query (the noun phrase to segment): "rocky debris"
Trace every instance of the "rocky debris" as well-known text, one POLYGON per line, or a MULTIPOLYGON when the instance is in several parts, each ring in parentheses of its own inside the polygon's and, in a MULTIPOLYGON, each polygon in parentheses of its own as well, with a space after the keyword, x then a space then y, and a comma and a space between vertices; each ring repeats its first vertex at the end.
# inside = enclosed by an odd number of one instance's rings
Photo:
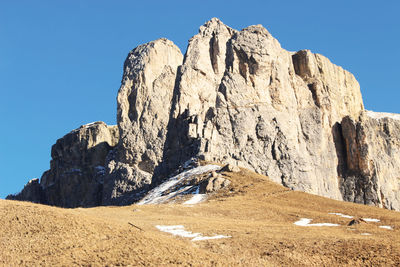
POLYGON ((229 164, 225 165, 224 167, 222 167, 220 171, 223 172, 232 172, 236 173, 241 171, 240 168, 231 164, 229 164))
MULTIPOLYGON (((214 17, 199 28, 199 33, 191 38, 185 56, 170 40, 160 39, 139 46, 130 52, 124 64, 124 72, 117 98, 118 104, 117 116, 119 139, 115 148, 111 151, 111 143, 99 152, 101 176, 97 179, 85 166, 96 167, 75 153, 68 154, 62 147, 70 147, 79 151, 81 141, 68 140, 54 152, 51 169, 43 175, 40 184, 45 192, 49 204, 65 206, 86 205, 121 205, 130 204, 141 199, 146 192, 160 184, 171 173, 184 171, 186 163, 194 159, 228 164, 249 169, 268 176, 274 181, 289 188, 336 199, 400 210, 399 153, 400 149, 398 115, 389 115, 365 112, 358 82, 351 73, 332 63, 325 57, 307 50, 289 52, 282 48, 277 40, 261 25, 253 25, 239 31, 230 28, 214 17), (62 202, 67 199, 75 199, 71 202, 62 202)), ((95 159, 97 152, 88 157, 95 159)))
POLYGON ((400 120, 395 119, 389 114, 385 117, 367 110, 362 114, 358 120, 354 120, 349 117, 344 117, 341 124, 345 143, 346 161, 347 167, 344 173, 341 184, 344 200, 354 202, 383 207, 389 209, 400 210, 400 180, 399 176, 400 170, 400 120))
POLYGON ((204 181, 200 184, 199 191, 200 194, 210 193, 215 192, 221 189, 225 188, 229 186, 231 182, 227 179, 223 178, 219 175, 215 177, 212 176, 208 179, 204 181))
POLYGON ((97 122, 85 125, 77 129, 72 131, 63 137, 57 140, 56 144, 52 147, 51 153, 52 159, 50 163, 50 169, 42 174, 40 181, 36 180, 30 181, 18 195, 12 197, 10 195, 7 199, 14 199, 32 201, 45 204, 71 208, 76 207, 87 207, 101 205, 101 200, 104 176, 106 172, 105 164, 106 157, 110 150, 118 143, 118 128, 115 126, 108 126, 103 122, 97 122))

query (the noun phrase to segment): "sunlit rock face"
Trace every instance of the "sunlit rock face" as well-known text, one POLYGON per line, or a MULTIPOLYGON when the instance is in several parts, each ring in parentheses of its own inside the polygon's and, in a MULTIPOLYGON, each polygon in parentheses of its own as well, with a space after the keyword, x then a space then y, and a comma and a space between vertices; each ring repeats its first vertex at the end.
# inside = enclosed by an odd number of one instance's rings
POLYGON ((104 205, 112 204, 116 205, 129 204, 139 199, 145 190, 147 190, 152 182, 152 178, 156 168, 163 159, 164 145, 166 139, 178 68, 182 64, 183 56, 178 47, 168 40, 164 39, 157 40, 140 46, 130 52, 124 64, 124 72, 117 99, 118 105, 117 118, 120 135, 119 143, 109 157, 107 165, 108 174, 104 184, 102 199, 104 205))
MULTIPOLYGON (((77 181, 54 187, 55 192, 71 192, 73 187, 80 199, 94 199, 98 202, 84 201, 72 205, 124 205, 136 202, 149 190, 159 184, 175 171, 181 169, 185 162, 192 158, 244 167, 269 176, 274 181, 292 189, 337 199, 400 210, 398 155, 400 149, 398 115, 372 113, 364 110, 359 84, 351 73, 332 63, 324 56, 305 50, 290 52, 282 48, 277 40, 261 25, 250 26, 240 31, 230 28, 214 17, 199 28, 199 32, 189 40, 185 56, 170 40, 160 39, 139 46, 130 52, 124 64, 124 72, 117 98, 118 108, 117 112, 118 134, 113 135, 116 139, 100 154, 102 170, 101 182, 94 194, 88 189, 78 190, 69 184, 78 185, 80 180, 75 174, 66 174, 64 179, 55 178, 63 167, 53 163, 51 170, 43 175, 40 185, 44 188, 54 181, 77 181)), ((60 162, 68 161, 69 155, 61 154, 60 162)), ((61 202, 45 196, 56 206, 61 202)), ((93 181, 91 173, 85 176, 89 181, 93 181)), ((86 160, 80 160, 81 166, 86 166, 86 160)), ((64 207, 73 204, 61 203, 64 207)))
POLYGON ((354 120, 349 117, 345 117, 342 122, 342 127, 345 143, 347 167, 341 189, 344 200, 354 202, 383 207, 389 209, 400 210, 400 116, 397 114, 379 113, 367 111, 362 114, 358 120, 354 120))

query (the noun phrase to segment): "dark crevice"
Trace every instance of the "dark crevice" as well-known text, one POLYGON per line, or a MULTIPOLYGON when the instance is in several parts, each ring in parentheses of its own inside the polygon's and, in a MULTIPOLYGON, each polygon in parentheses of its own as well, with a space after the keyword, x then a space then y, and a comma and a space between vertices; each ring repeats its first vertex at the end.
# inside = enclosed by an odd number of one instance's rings
POLYGON ((335 146, 335 150, 338 161, 337 172, 339 177, 343 177, 348 174, 347 173, 348 168, 347 163, 347 154, 345 141, 342 130, 342 127, 340 123, 336 122, 333 126, 332 129, 332 133, 333 141, 335 146))
POLYGON ((218 62, 217 58, 220 52, 219 50, 218 39, 215 33, 214 31, 210 40, 209 44, 210 48, 209 50, 211 63, 214 72, 215 74, 218 70, 218 62))
POLYGON ((317 94, 316 90, 317 92, 316 84, 314 83, 312 83, 307 85, 312 94, 312 97, 315 105, 320 108, 321 107, 317 94))
MULTIPOLYGON (((135 105, 131 104, 130 106, 129 104, 128 118, 129 116, 130 121, 137 121, 138 117, 138 114, 136 109, 136 105, 135 105)), ((128 97, 128 102, 130 103, 134 103, 136 104, 137 96, 137 89, 134 89, 130 94, 128 97)), ((135 88, 134 84, 132 87, 133 88, 135 88)))

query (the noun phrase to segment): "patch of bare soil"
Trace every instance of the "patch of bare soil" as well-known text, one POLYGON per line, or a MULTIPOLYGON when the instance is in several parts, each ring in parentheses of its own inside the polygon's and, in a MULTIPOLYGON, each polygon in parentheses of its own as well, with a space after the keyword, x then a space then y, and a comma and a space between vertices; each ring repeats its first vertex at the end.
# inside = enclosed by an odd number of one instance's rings
POLYGON ((400 213, 356 204, 336 201, 300 192, 291 191, 270 181, 264 176, 243 170, 239 173, 223 173, 224 177, 232 181, 231 187, 209 197, 208 201, 195 205, 170 204, 117 207, 99 207, 87 209, 64 209, 23 202, 0 200, 0 265, 5 266, 161 266, 179 265, 200 266, 230 266, 239 265, 262 266, 292 265, 301 266, 319 265, 334 266, 357 266, 374 265, 395 266, 400 264, 400 213), (232 238, 197 241, 159 231, 155 225, 183 225, 185 230, 201 234, 205 236, 226 235, 232 238), (340 224, 335 227, 303 227, 292 224, 302 218, 312 219, 312 223, 329 223, 340 224), (365 221, 361 218, 375 218, 381 221, 373 222, 365 221), (338 213, 354 216, 350 218, 328 213, 338 213), (379 226, 391 226, 393 230, 380 228, 379 226), (361 223, 349 224, 353 219, 361 223))

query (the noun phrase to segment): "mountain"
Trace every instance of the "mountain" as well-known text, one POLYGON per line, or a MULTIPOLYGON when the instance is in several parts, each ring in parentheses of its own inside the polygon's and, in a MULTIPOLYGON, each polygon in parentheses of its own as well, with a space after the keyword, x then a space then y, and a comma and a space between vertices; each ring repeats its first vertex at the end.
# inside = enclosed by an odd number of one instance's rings
MULTIPOLYGON (((357 204, 334 200, 288 189, 271 181, 268 177, 243 169, 238 172, 221 171, 217 174, 232 182, 229 186, 208 196, 207 201, 194 205, 180 204, 136 205, 117 207, 103 207, 67 209, 18 201, 0 200, 0 266, 173 266, 177 265, 194 266, 396 266, 400 261, 400 214, 393 211, 357 204)), ((191 196, 187 195, 181 202, 189 200, 191 196)), ((211 170, 203 175, 213 174, 211 170)))
POLYGON ((264 175, 288 188, 335 199, 400 210, 400 124, 397 115, 365 111, 358 82, 351 73, 332 63, 324 56, 305 50, 290 52, 282 48, 277 40, 261 25, 250 26, 240 31, 230 28, 214 17, 199 28, 199 33, 191 38, 185 56, 170 40, 160 39, 139 46, 130 52, 124 64, 124 71, 117 99, 118 106, 117 115, 118 130, 101 122, 83 126, 60 139, 53 147, 50 170, 44 173, 41 179, 32 181, 17 195, 10 195, 8 199, 26 200, 64 207, 111 205, 127 205, 139 201, 150 190, 160 184, 170 175, 194 159, 240 166, 264 175))

